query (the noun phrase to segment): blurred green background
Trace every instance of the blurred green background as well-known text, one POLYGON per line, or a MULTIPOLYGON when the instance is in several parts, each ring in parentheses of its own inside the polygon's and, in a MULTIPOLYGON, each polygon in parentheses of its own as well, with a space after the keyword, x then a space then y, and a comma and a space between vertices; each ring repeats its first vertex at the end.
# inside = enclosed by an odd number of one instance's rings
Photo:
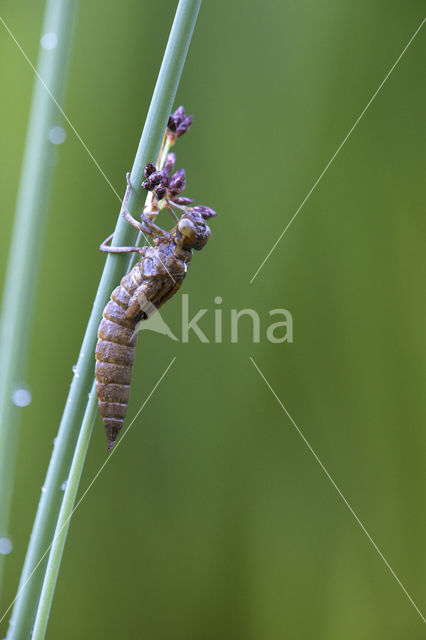
MULTIPOLYGON (((187 345, 152 332, 141 333, 128 416, 133 417, 174 355, 177 359, 74 516, 70 530, 47 638, 106 638, 271 640, 280 639, 415 639, 425 637, 422 621, 249 360, 252 356, 423 613, 426 607, 425 422, 424 386, 425 170, 424 138, 426 33, 421 31, 252 285, 249 281, 423 18, 424 2, 411 0, 347 0, 232 3, 218 0, 203 4, 176 102, 195 115, 193 128, 177 145, 178 164, 188 171, 187 194, 218 210, 208 247, 194 258, 182 292, 189 293, 190 313, 209 308, 200 325, 211 341, 203 345, 193 333, 187 345), (294 319, 294 343, 270 344, 265 337, 269 309, 288 308, 294 319), (230 309, 255 308, 261 319, 261 342, 253 345, 249 318, 241 319, 238 345, 230 342, 230 309), (214 344, 214 297, 222 296, 224 343, 214 344)), ((41 488, 77 355, 104 261, 97 245, 114 229, 118 201, 58 113, 58 123, 67 130, 67 141, 59 147, 38 291, 28 378, 34 402, 22 411, 19 455, 11 528, 14 549, 8 560, 4 605, 13 599, 41 488)), ((65 111, 117 190, 123 193, 176 7, 175 1, 98 3, 91 0, 80 3, 65 111)), ((5 271, 34 73, 3 28, 0 33, 1 237, 0 273, 5 271)), ((32 61, 36 62, 44 7, 42 2, 3 0, 1 14, 32 61)), ((81 487, 83 492, 105 459, 105 436, 98 417, 81 487)), ((180 336, 181 300, 178 296, 163 309, 162 318, 180 336)))

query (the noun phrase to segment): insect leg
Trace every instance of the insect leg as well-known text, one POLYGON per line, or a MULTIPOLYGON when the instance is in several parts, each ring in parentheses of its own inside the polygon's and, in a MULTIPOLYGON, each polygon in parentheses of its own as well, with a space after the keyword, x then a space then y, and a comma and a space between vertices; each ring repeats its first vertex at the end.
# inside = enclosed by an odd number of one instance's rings
POLYGON ((144 247, 133 247, 129 246, 127 247, 112 247, 107 244, 112 240, 114 234, 111 234, 99 247, 101 251, 111 253, 127 253, 134 252, 138 253, 143 254, 144 247))
POLYGON ((122 208, 121 213, 127 222, 139 230, 152 236, 156 235, 163 236, 168 233, 158 226, 154 224, 148 215, 144 213, 141 214, 142 223, 139 223, 129 212, 126 207, 128 200, 131 188, 130 177, 130 173, 126 173, 127 188, 122 208))
POLYGON ((130 213, 127 209, 127 205, 132 187, 130 181, 130 171, 126 175, 127 188, 121 209, 121 214, 127 222, 137 229, 143 233, 153 236, 154 235, 147 224, 142 224, 135 219, 130 213))
POLYGON ((187 213, 187 208, 174 202, 167 200, 168 206, 173 213, 174 216, 177 216, 176 215, 172 209, 172 205, 180 210, 185 213, 187 213))
POLYGON ((130 213, 127 209, 123 208, 121 212, 121 214, 125 219, 127 222, 140 231, 147 232, 152 235, 153 235, 149 230, 147 231, 147 226, 149 225, 143 225, 136 220, 130 213))
POLYGON ((150 230, 151 228, 151 235, 167 236, 169 234, 168 233, 151 221, 147 214, 143 213, 142 212, 141 217, 141 218, 143 222, 150 230))

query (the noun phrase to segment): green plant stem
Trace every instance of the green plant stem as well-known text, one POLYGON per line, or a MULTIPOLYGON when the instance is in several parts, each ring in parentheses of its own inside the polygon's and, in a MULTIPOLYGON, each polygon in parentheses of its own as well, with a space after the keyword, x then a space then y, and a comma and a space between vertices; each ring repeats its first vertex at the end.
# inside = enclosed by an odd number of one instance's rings
MULTIPOLYGON (((64 495, 49 555, 31 640, 42 640, 45 636, 56 585, 71 518, 73 514, 75 502, 84 464, 97 411, 96 385, 94 381, 85 412, 71 466, 69 477, 67 481, 64 495)), ((166 142, 160 155, 160 159, 157 166, 161 170, 166 162, 167 155, 171 148, 170 142, 166 142)), ((144 209, 151 205, 152 194, 150 191, 146 197, 144 209)), ((142 241, 143 235, 138 233, 138 240, 142 241)), ((92 482, 79 501, 84 498, 92 482)))
MULTIPOLYGON (((60 486, 69 474, 71 463, 87 402, 88 394, 93 383, 94 353, 97 337, 97 330, 103 309, 113 288, 128 268, 129 259, 126 255, 108 254, 87 327, 59 430, 56 444, 53 451, 33 528, 7 638, 13 640, 28 638, 34 621, 46 567, 46 559, 42 562, 35 573, 31 575, 43 554, 52 541, 63 496, 60 486)), ((169 114, 171 110, 200 6, 202 0, 180 0, 135 158, 130 179, 132 187, 127 207, 131 213, 141 209, 145 193, 141 187, 145 164, 156 161, 169 114)), ((114 234, 114 245, 132 245, 136 239, 136 231, 119 215, 114 234)))
POLYGON ((93 384, 81 427, 61 507, 48 560, 47 566, 31 640, 41 640, 45 637, 51 606, 65 544, 86 456, 97 412, 97 401, 95 384, 93 384))
MULTIPOLYGON (((45 221, 52 178, 53 155, 56 151, 48 136, 49 130, 57 123, 58 115, 57 108, 40 80, 36 77, 34 86, 18 194, 0 318, 0 533, 0 537, 9 537, 9 522, 18 436, 20 410, 12 401, 13 392, 22 385, 26 370, 29 341, 40 258, 42 251, 45 221)), ((59 102, 63 101, 77 5, 76 0, 48 0, 46 7, 42 33, 53 33, 57 35, 57 46, 51 49, 40 48, 37 68, 41 77, 59 102)), ((5 556, 0 555, 0 589, 4 570, 5 556)))

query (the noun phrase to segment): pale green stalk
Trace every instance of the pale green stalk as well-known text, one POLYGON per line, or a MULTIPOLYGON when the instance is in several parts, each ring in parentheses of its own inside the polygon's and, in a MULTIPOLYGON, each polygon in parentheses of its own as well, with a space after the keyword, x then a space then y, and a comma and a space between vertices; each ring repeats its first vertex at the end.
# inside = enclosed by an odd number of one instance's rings
MULTIPOLYGON (((49 555, 31 640, 41 640, 45 637, 55 589, 67 536, 71 518, 75 510, 90 488, 97 475, 86 490, 75 507, 74 506, 84 464, 97 411, 96 387, 94 382, 90 394, 71 466, 69 477, 66 483, 65 492, 60 511, 52 544, 48 551, 49 555)), ((159 155, 158 168, 162 169, 172 145, 167 139, 159 155)), ((149 210, 152 198, 152 192, 148 192, 145 202, 144 209, 149 210)), ((137 245, 143 240, 142 234, 138 234, 137 245)), ((151 215, 151 219, 155 219, 156 215, 151 215)))
POLYGON ((34 627, 30 640, 40 640, 45 637, 50 611, 67 535, 87 452, 93 427, 97 412, 97 401, 95 384, 93 384, 81 427, 68 479, 66 483, 64 495, 49 556, 34 627))
MULTIPOLYGON (((58 122, 58 110, 39 78, 36 77, 33 92, 14 222, 0 317, 0 538, 9 538, 9 521, 15 466, 20 410, 12 401, 13 394, 22 384, 26 374, 28 348, 33 314, 34 293, 37 289, 38 267, 42 251, 45 223, 52 177, 53 155, 56 149, 49 139, 49 132, 58 122)), ((42 79, 59 103, 63 101, 77 4, 76 0, 47 0, 42 35, 54 33, 57 39, 56 46, 49 48, 40 47, 37 69, 42 79)), ((0 591, 6 557, 0 554, 0 591)), ((3 36, 7 37, 8 28, 2 19, 3 36)), ((51 35, 50 45, 54 45, 54 36, 51 35)), ((22 65, 28 64, 22 56, 22 65)), ((12 39, 11 46, 16 47, 12 39)))
MULTIPOLYGON (((103 309, 111 292, 129 266, 129 256, 108 254, 86 331, 59 430, 39 505, 23 569, 7 640, 19 640, 28 638, 35 618, 46 568, 46 559, 34 570, 53 539, 63 496, 61 485, 68 476, 93 379, 94 367, 94 352, 98 327, 103 309)), ((159 151, 168 116, 171 110, 200 6, 202 0, 180 0, 136 155, 131 174, 132 189, 127 207, 131 213, 142 209, 145 191, 140 186, 143 179, 143 171, 147 162, 155 162, 159 151)), ((114 245, 133 245, 136 239, 136 231, 119 215, 114 235, 114 245)))

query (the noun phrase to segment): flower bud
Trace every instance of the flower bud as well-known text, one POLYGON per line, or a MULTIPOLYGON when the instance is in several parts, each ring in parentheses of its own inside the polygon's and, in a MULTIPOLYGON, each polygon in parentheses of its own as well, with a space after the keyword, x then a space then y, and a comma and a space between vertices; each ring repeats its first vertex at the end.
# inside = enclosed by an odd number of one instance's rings
POLYGON ((209 207, 201 205, 197 205, 197 206, 191 208, 191 211, 199 213, 202 217, 206 219, 207 218, 213 217, 217 215, 216 211, 215 211, 209 207))
POLYGON ((190 127, 192 123, 193 119, 193 115, 184 118, 178 125, 176 129, 176 136, 179 137, 183 135, 190 127))
POLYGON ((160 171, 160 173, 162 177, 162 183, 163 185, 167 185, 169 177, 169 173, 165 167, 160 171))
POLYGON ((182 197, 178 196, 173 198, 173 202, 174 202, 179 205, 186 206, 194 202, 194 200, 186 197, 182 197))
POLYGON ((145 178, 147 178, 153 173, 156 171, 156 166, 155 168, 154 164, 149 162, 145 167, 144 172, 145 178))
POLYGON ((185 169, 180 169, 172 175, 169 181, 169 189, 173 194, 177 194, 184 190, 186 185, 185 174, 185 169))
POLYGON ((174 133, 176 130, 181 121, 185 118, 185 112, 183 106, 180 106, 176 111, 169 116, 168 124, 167 125, 168 129, 174 133))
POLYGON ((151 191, 158 185, 162 182, 162 176, 160 172, 156 171, 154 171, 142 184, 143 188, 149 191, 151 191))
POLYGON ((169 173, 173 170, 176 160, 176 155, 172 152, 171 152, 167 154, 167 155, 164 167, 167 171, 169 173))
POLYGON ((163 185, 159 185, 156 189, 155 194, 158 200, 162 200, 165 196, 167 193, 167 188, 163 185))

